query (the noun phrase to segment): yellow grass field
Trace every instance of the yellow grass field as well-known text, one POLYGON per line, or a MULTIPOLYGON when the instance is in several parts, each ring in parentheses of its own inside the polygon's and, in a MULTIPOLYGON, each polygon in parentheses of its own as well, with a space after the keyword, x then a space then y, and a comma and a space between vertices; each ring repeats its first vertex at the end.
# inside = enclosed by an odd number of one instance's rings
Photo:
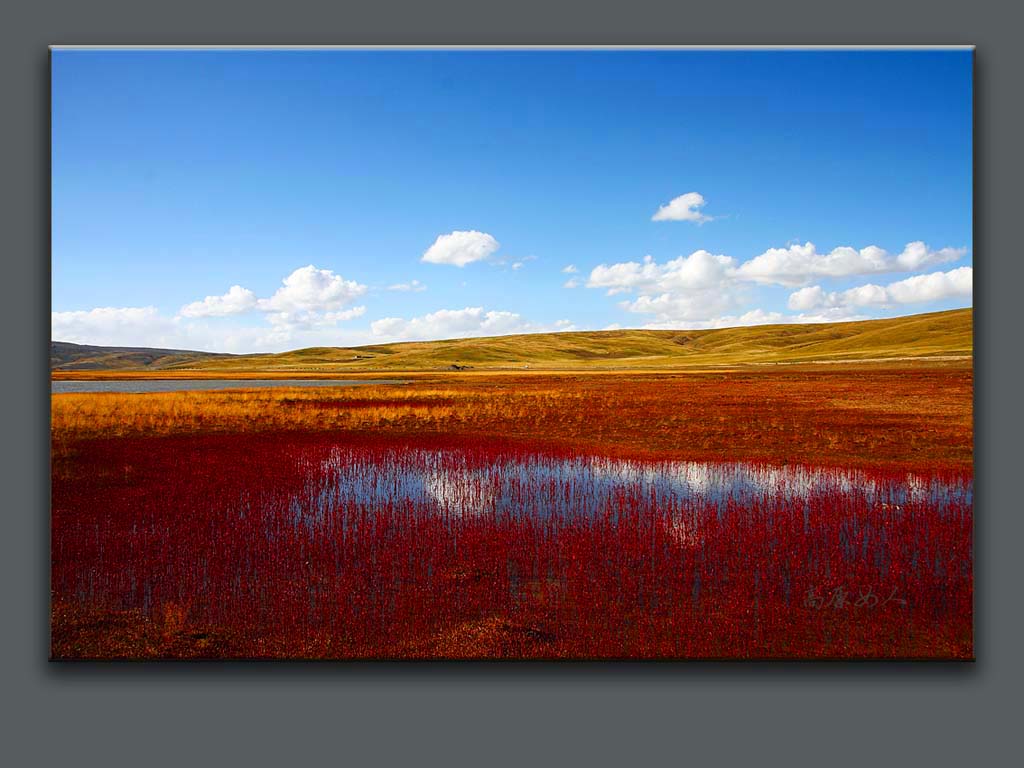
POLYGON ((466 371, 635 371, 863 362, 890 363, 921 359, 958 362, 971 360, 973 325, 971 308, 889 319, 839 323, 758 326, 696 331, 633 330, 539 334, 391 344, 347 348, 319 347, 272 354, 196 358, 188 354, 164 356, 144 368, 133 364, 133 357, 108 353, 53 372, 54 378, 123 377, 133 370, 159 371, 162 377, 317 375, 435 372, 466 365, 466 371))

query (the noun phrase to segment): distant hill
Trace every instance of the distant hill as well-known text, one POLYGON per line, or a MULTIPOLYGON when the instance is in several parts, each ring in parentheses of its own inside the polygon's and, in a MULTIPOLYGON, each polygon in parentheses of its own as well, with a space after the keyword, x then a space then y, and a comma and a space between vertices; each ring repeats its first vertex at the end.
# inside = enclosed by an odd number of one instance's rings
POLYGON ((409 342, 345 348, 317 347, 277 354, 227 355, 169 350, 86 347, 55 342, 51 345, 51 364, 57 356, 62 362, 55 370, 148 369, 209 374, 252 371, 310 373, 440 370, 460 368, 565 370, 582 369, 675 368, 781 363, 860 361, 907 358, 968 357, 972 354, 973 314, 970 308, 888 319, 841 323, 769 325, 693 331, 627 330, 533 334, 423 342, 409 342), (92 351, 74 358, 52 352, 57 347, 92 351))
POLYGON ((137 347, 110 347, 83 345, 66 342, 50 341, 50 362, 51 370, 73 371, 78 370, 111 370, 162 369, 177 365, 193 364, 205 360, 230 357, 231 355, 191 351, 137 347))

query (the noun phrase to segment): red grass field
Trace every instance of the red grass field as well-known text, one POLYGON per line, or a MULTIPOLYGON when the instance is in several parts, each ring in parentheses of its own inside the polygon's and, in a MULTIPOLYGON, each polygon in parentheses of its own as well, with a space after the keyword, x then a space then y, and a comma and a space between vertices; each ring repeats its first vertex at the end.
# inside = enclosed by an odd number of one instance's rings
POLYGON ((427 378, 404 386, 130 395, 58 395, 53 397, 52 649, 53 658, 905 658, 972 659, 972 372, 962 367, 919 367, 717 374, 427 378))

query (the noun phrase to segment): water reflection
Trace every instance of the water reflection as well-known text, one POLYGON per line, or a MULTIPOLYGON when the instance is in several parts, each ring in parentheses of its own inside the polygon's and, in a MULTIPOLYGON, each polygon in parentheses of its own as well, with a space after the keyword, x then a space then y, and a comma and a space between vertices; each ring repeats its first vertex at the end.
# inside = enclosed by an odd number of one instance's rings
POLYGON ((335 448, 327 459, 309 469, 316 509, 296 514, 320 516, 324 510, 355 503, 369 507, 410 505, 435 508, 440 513, 461 517, 485 514, 551 516, 594 516, 629 503, 677 508, 696 501, 723 509, 728 505, 790 504, 829 494, 854 495, 868 504, 899 508, 911 502, 927 502, 941 514, 951 506, 971 505, 973 482, 912 474, 879 476, 855 470, 841 470, 800 466, 772 466, 738 462, 724 463, 678 461, 641 462, 592 457, 559 458, 537 454, 502 457, 488 461, 457 451, 414 450, 385 452, 370 459, 365 453, 335 448))

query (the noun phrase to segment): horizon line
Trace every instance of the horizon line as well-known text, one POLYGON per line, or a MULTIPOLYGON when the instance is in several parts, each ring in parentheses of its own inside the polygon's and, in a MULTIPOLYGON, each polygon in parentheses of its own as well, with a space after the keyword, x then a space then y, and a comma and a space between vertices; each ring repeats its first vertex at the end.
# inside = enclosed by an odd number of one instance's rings
POLYGON ((785 326, 806 327, 818 325, 842 325, 889 321, 972 310, 972 306, 907 314, 890 317, 798 323, 780 322, 726 326, 711 328, 688 328, 656 329, 637 327, 586 330, 582 329, 539 331, 482 336, 450 337, 431 339, 410 339, 395 341, 381 341, 352 345, 315 345, 308 347, 298 347, 280 352, 228 352, 153 346, 101 344, 65 341, 51 338, 48 342, 101 348, 124 349, 157 350, 180 352, 198 352, 208 354, 243 357, 286 354, 307 349, 354 349, 401 344, 426 344, 474 340, 502 339, 511 337, 634 332, 677 333, 694 333, 744 329, 767 328, 785 326))

